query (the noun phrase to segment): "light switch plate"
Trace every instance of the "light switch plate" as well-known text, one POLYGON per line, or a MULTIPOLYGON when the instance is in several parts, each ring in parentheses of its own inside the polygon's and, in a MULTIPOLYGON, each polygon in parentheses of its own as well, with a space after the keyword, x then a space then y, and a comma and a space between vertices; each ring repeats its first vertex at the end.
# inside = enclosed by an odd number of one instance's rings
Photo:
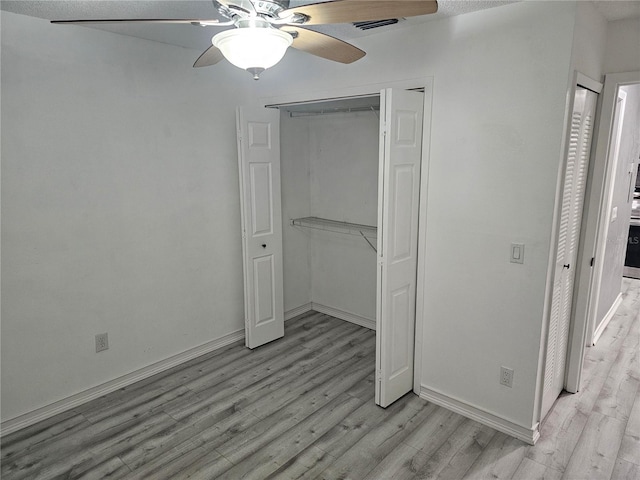
POLYGON ((524 264, 524 251, 525 245, 523 244, 513 243, 511 244, 510 259, 510 263, 515 263, 524 264))

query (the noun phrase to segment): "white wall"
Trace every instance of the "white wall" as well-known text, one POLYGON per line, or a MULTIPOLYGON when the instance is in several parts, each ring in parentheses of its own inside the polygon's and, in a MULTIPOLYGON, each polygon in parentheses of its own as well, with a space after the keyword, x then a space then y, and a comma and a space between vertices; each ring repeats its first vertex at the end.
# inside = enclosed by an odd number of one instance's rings
POLYGON ((617 219, 609 223, 605 248, 600 294, 598 300, 598 310, 595 320, 596 327, 600 324, 622 290, 622 277, 628 237, 631 206, 629 199, 629 189, 630 185, 629 164, 634 163, 634 171, 637 167, 640 150, 640 84, 632 86, 619 87, 627 94, 626 101, 625 114, 623 118, 620 147, 613 186, 611 209, 617 208, 617 219))
POLYGON ((607 30, 607 35, 606 52, 604 66, 604 73, 618 73, 640 71, 640 57, 638 50, 640 43, 640 18, 609 22, 607 30))
POLYGON ((508 28, 494 28, 479 19, 461 17, 465 27, 481 30, 445 54, 460 66, 436 80, 428 203, 426 303, 427 314, 423 344, 423 386, 527 428, 533 424, 534 401, 542 325, 545 320, 544 302, 556 183, 559 167, 573 29, 572 7, 545 3, 512 6, 513 15, 508 28), (526 244, 524 265, 508 263, 511 242, 526 244), (500 366, 515 369, 513 389, 499 385, 500 366), (445 98, 438 86, 447 85, 445 98))
POLYGON ((280 129, 281 141, 281 182, 283 233, 284 311, 286 312, 311 303, 311 262, 309 242, 311 238, 300 230, 289 225, 289 221, 294 218, 311 216, 310 177, 309 134, 308 123, 303 119, 290 118, 284 111, 281 115, 280 129))
POLYGON ((241 100, 251 101, 250 76, 227 82, 232 67, 196 70, 189 67, 199 52, 80 27, 52 25, 43 20, 2 12, 2 417, 4 421, 243 328, 242 279, 238 183, 234 109, 241 100), (94 334, 109 332, 110 349, 97 355, 94 351, 94 334))
MULTIPOLYGON (((377 222, 377 211, 379 120, 373 112, 364 112, 308 117, 310 138, 311 192, 311 211, 313 216, 348 222, 375 226, 377 222)), ((322 232, 313 232, 311 255, 312 275, 312 301, 373 320, 376 312, 376 254, 363 238, 322 232)))
POLYGON ((322 218, 376 226, 377 217, 378 129, 378 117, 373 112, 339 113, 291 118, 283 114, 281 123, 283 162, 282 168, 284 232, 285 311, 311 301, 375 321, 376 299, 376 254, 362 238, 336 233, 290 227, 287 222, 292 218, 310 215, 322 218), (310 290, 305 303, 304 287, 310 281, 310 290))
POLYGON ((603 66, 605 59, 605 54, 607 39, 608 24, 603 15, 598 12, 591 2, 578 2, 576 6, 576 16, 572 52, 572 65, 574 69, 596 81, 601 82, 603 73, 603 66))
POLYGON ((368 84, 434 75, 434 85, 428 195, 426 252, 426 306, 424 335, 422 342, 422 385, 529 428, 532 424, 553 213, 560 156, 576 7, 572 2, 523 2, 363 38, 353 43, 367 51, 367 56, 350 66, 338 65, 297 52, 289 52, 282 63, 262 76, 259 87, 262 97, 330 95, 331 91, 361 88, 368 84), (525 265, 509 264, 510 242, 526 243, 525 265), (501 364, 515 369, 514 386, 510 389, 498 385, 501 364))

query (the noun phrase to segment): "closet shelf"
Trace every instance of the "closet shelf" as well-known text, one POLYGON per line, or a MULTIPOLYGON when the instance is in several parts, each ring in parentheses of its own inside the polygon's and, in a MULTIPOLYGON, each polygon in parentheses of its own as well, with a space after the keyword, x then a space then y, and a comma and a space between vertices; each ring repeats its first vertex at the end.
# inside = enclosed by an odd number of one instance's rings
POLYGON ((358 224, 315 217, 303 217, 289 220, 292 226, 296 226, 321 230, 358 236, 361 236, 373 250, 377 253, 377 249, 368 238, 376 238, 377 234, 377 227, 373 226, 358 224))
POLYGON ((291 219, 290 224, 295 226, 318 229, 321 230, 366 237, 373 238, 377 237, 377 227, 373 226, 358 224, 315 217, 303 217, 301 218, 291 219))

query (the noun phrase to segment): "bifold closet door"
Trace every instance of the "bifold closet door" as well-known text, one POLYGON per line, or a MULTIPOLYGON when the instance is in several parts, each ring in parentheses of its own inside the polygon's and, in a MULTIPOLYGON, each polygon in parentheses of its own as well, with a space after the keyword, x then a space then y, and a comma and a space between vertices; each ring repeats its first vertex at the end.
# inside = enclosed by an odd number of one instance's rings
POLYGON ((254 348, 284 336, 281 196, 280 185, 279 111, 265 108, 255 109, 237 108, 237 128, 240 186, 244 282, 246 347, 254 348))
POLYGON ((413 389, 418 238, 418 221, 424 93, 395 89, 386 89, 381 92, 379 181, 378 200, 378 255, 376 351, 376 375, 375 400, 377 404, 385 407, 413 389))
POLYGON ((566 158, 562 201, 556 251, 556 262, 553 286, 552 300, 547 342, 541 418, 544 418, 563 389, 565 382, 565 372, 578 247, 581 227, 586 182, 597 97, 596 93, 578 86, 575 93, 569 136, 569 143, 566 158))

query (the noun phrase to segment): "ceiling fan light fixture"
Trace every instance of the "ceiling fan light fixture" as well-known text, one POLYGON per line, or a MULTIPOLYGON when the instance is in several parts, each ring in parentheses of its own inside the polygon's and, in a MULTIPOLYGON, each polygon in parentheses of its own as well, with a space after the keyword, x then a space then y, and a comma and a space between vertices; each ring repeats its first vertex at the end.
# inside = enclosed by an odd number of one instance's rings
POLYGON ((227 60, 234 65, 250 72, 255 80, 259 79, 260 73, 278 63, 283 57, 287 49, 293 43, 293 37, 289 34, 271 27, 265 28, 245 27, 224 31, 217 34, 212 38, 212 44, 219 49, 227 60))

